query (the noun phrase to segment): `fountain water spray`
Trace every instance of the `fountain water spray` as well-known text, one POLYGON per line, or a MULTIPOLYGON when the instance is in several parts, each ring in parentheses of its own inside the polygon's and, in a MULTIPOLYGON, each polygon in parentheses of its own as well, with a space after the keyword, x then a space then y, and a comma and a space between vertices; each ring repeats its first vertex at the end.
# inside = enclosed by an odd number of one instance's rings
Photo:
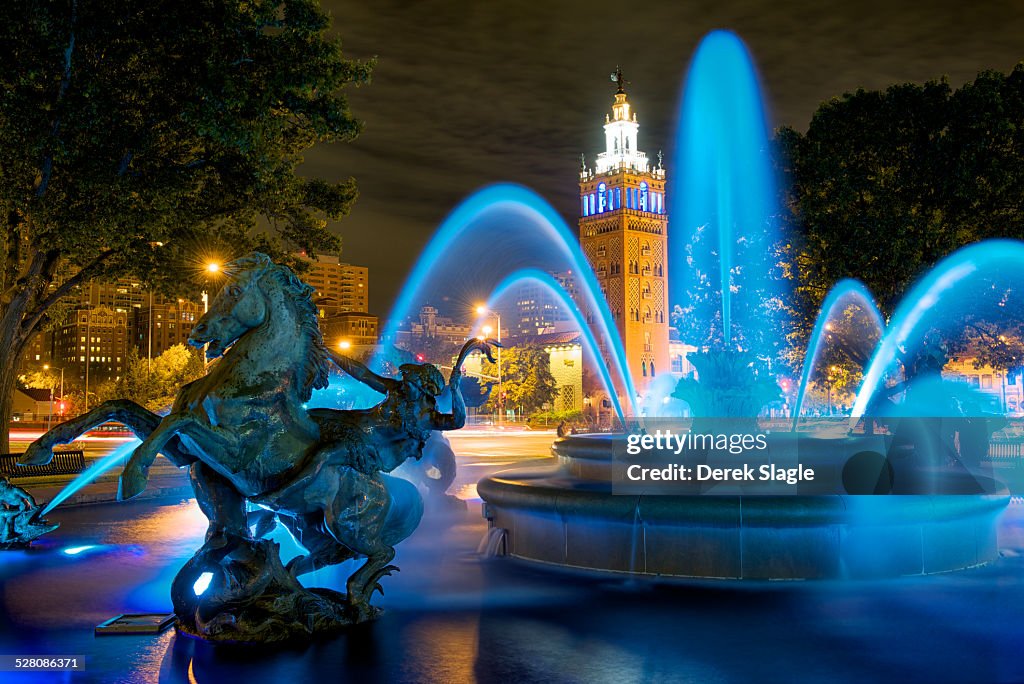
POLYGON ((836 316, 845 312, 852 306, 858 306, 880 337, 885 327, 884 321, 869 291, 861 282, 853 279, 843 279, 831 289, 823 302, 809 340, 793 411, 793 430, 796 430, 812 371, 817 362, 827 334, 829 326, 836 316))
MULTIPOLYGON (((584 316, 570 295, 559 282, 548 273, 535 269, 522 269, 509 275, 496 287, 488 301, 487 309, 493 309, 504 296, 529 282, 535 282, 552 294, 573 318, 585 341, 584 347, 592 356, 593 363, 609 395, 620 421, 624 421, 624 413, 608 368, 601 358, 599 345, 584 316)), ((595 318, 597 327, 604 339, 608 341, 609 362, 631 402, 632 414, 638 413, 635 401, 636 392, 629 371, 624 352, 613 321, 603 317, 595 318)))

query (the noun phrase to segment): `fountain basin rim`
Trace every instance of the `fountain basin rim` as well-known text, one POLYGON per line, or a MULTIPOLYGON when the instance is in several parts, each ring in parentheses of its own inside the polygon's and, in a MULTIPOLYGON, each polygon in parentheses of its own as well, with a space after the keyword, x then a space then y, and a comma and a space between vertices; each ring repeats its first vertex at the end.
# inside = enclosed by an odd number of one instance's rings
POLYGON ((503 508, 572 517, 599 519, 623 523, 678 524, 686 522, 714 525, 777 526, 783 521, 786 526, 904 524, 958 519, 964 516, 998 512, 1008 505, 1011 496, 1004 490, 989 494, 931 494, 862 496, 841 494, 813 495, 612 495, 610 486, 598 488, 567 478, 558 477, 561 469, 555 463, 544 468, 512 469, 498 472, 479 481, 477 490, 483 500, 503 508))

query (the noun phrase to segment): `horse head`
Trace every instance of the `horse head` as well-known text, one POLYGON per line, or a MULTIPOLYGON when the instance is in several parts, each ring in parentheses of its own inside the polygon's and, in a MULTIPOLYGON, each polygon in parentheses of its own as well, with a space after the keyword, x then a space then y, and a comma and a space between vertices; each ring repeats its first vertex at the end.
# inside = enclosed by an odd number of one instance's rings
POLYGON ((267 298, 259 288, 260 277, 273 265, 269 256, 255 252, 226 265, 225 271, 228 276, 228 281, 210 304, 207 312, 193 328, 188 340, 191 345, 198 347, 209 344, 206 354, 209 359, 219 358, 235 342, 247 332, 263 324, 268 316, 267 298))

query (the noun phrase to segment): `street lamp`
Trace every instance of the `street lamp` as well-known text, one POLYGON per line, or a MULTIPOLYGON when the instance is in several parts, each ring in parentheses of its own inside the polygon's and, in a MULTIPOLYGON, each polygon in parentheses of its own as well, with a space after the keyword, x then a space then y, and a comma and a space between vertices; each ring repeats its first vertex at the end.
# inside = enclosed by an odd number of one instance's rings
POLYGON ((826 384, 827 390, 828 415, 832 416, 832 399, 831 394, 833 381, 834 383, 833 375, 839 372, 839 367, 835 365, 829 367, 829 373, 826 384))
MULTIPOLYGON (((59 368, 53 368, 53 370, 60 370, 60 393, 62 410, 61 411, 61 415, 63 420, 64 390, 64 367, 59 368)), ((47 425, 48 431, 51 425, 53 410, 53 388, 51 385, 50 392, 50 403, 48 420, 47 425)), ((43 365, 44 370, 49 370, 52 368, 48 363, 43 365)))
MULTIPOLYGON (((217 276, 221 271, 221 264, 215 261, 211 261, 206 263, 205 270, 211 276, 217 276)), ((205 289, 202 293, 202 300, 204 307, 204 314, 208 313, 209 301, 208 293, 205 289)))
POLYGON ((348 351, 351 347, 351 342, 347 340, 343 340, 339 342, 339 348, 343 351, 348 351))
MULTIPOLYGON (((481 304, 476 307, 476 312, 478 316, 484 316, 491 312, 495 316, 497 329, 497 339, 498 344, 496 354, 497 352, 498 388, 499 422, 501 422, 504 411, 504 400, 502 370, 501 355, 501 318, 499 312, 489 311, 485 305, 481 304)), ((489 325, 481 329, 485 337, 491 332, 489 325)))

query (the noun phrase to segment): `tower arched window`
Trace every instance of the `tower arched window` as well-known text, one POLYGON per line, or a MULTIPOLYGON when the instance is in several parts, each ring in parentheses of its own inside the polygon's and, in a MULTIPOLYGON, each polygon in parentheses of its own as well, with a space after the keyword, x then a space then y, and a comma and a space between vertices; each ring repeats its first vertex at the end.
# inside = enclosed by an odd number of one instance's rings
POLYGON ((654 378, 656 374, 655 369, 655 363, 653 359, 652 358, 650 365, 650 377, 654 378))
POLYGON ((648 186, 646 182, 642 180, 639 190, 639 200, 638 207, 640 211, 648 211, 649 197, 648 186))
POLYGON ((582 199, 582 215, 585 217, 589 215, 589 200, 585 195, 582 199))
POLYGON ((607 208, 607 202, 606 185, 602 182, 598 187, 598 204, 597 213, 603 213, 607 208))
POLYGON ((642 375, 643 377, 647 377, 647 365, 646 361, 642 361, 642 375))
POLYGON ((596 212, 596 199, 594 193, 590 193, 590 213, 593 214, 596 212))
POLYGON ((621 188, 617 187, 614 190, 614 199, 613 208, 617 209, 621 208, 621 188))
POLYGON ((617 153, 618 151, 618 139, 614 139, 613 142, 613 152, 617 153))

